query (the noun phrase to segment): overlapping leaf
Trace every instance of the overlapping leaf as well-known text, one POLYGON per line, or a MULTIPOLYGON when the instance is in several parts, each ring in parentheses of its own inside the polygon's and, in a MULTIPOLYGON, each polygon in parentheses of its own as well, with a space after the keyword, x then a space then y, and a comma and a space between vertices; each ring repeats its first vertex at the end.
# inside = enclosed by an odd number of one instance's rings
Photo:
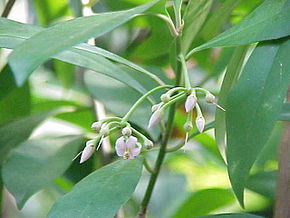
POLYGON ((8 190, 12 193, 16 200, 19 208, 22 208, 27 199, 32 195, 52 182, 52 180, 61 175, 67 169, 76 153, 81 142, 81 138, 77 136, 68 136, 64 137, 60 137, 52 139, 48 139, 28 140, 21 144, 17 148, 12 150, 11 154, 7 160, 3 165, 2 172, 3 181, 8 190))
POLYGON ((118 210, 131 196, 138 182, 141 175, 142 165, 142 160, 138 158, 131 160, 125 160, 117 161, 94 172, 82 180, 77 184, 74 187, 69 193, 58 199, 56 203, 53 206, 47 218, 72 217, 89 217, 110 218, 114 216, 118 210))
POLYGON ((227 130, 227 158, 229 175, 233 189, 239 201, 243 206, 243 193, 249 171, 257 157, 266 143, 274 126, 276 121, 279 117, 282 107, 290 77, 289 71, 290 67, 290 56, 289 52, 290 46, 290 39, 277 40, 259 44, 252 53, 245 67, 239 80, 230 91, 227 102, 226 120, 227 130))

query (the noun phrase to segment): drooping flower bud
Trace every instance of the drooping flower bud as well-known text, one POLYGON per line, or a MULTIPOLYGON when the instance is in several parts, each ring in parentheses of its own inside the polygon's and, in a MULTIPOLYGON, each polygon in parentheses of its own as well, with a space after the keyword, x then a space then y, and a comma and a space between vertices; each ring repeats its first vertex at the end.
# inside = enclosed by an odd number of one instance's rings
POLYGON ((158 110, 154 112, 150 118, 149 123, 147 128, 149 129, 160 122, 161 118, 162 120, 163 112, 160 110, 158 110))
POLYGON ((97 121, 99 122, 94 122, 91 126, 91 128, 98 132, 100 131, 102 126, 102 122, 97 121))
POLYGON ((159 109, 160 104, 156 104, 151 107, 151 112, 153 113, 159 109))
POLYGON ((203 116, 199 116, 197 117, 195 123, 196 121, 196 126, 199 132, 202 133, 204 129, 205 124, 205 120, 203 116))
POLYGON ((100 135, 102 135, 107 136, 109 133, 109 129, 107 124, 103 124, 100 130, 100 135))
POLYGON ((211 104, 215 102, 215 96, 209 92, 208 91, 205 97, 205 99, 207 103, 211 103, 211 104))
POLYGON ((196 95, 189 95, 186 100, 185 105, 185 109, 187 113, 191 111, 196 105, 197 99, 195 96, 196 95))
POLYGON ((89 159, 92 155, 94 152, 96 148, 96 144, 95 140, 90 140, 86 142, 86 145, 83 151, 82 150, 81 160, 80 158, 80 163, 82 163, 89 159))
POLYGON ((162 94, 160 98, 162 102, 166 103, 170 101, 170 95, 166 93, 164 94, 162 94))
POLYGON ((148 150, 152 148, 153 148, 154 145, 152 141, 147 139, 147 140, 144 141, 144 145, 148 150))
POLYGON ((191 131, 193 127, 192 122, 186 122, 183 126, 184 130, 187 132, 191 131))
POLYGON ((131 136, 132 132, 131 128, 127 126, 128 127, 123 128, 122 131, 122 135, 127 136, 131 136))

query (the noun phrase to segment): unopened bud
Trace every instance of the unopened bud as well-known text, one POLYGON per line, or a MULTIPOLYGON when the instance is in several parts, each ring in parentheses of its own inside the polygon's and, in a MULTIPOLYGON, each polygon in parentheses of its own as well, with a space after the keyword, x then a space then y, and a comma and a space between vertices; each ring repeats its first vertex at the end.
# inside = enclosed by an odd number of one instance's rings
POLYGON ((159 109, 160 104, 156 104, 152 106, 151 109, 152 113, 153 113, 159 109))
POLYGON ((128 127, 123 128, 122 131, 122 135, 125 136, 131 136, 132 132, 131 128, 127 126, 128 127))
POLYGON ((199 116, 197 117, 195 123, 196 121, 196 126, 199 132, 202 133, 204 129, 205 124, 205 120, 203 116, 199 116))
POLYGON ((101 129, 102 125, 102 123, 98 121, 99 122, 94 122, 91 126, 91 128, 97 131, 98 133, 101 129))
POLYGON ((107 136, 109 133, 109 129, 107 125, 108 124, 103 124, 100 131, 100 135, 102 135, 107 136))
POLYGON ((148 126, 148 130, 149 129, 160 122, 161 118, 162 120, 163 112, 160 110, 158 110, 154 112, 150 118, 148 126))
POLYGON ((208 92, 206 95, 205 99, 207 103, 214 103, 215 101, 215 96, 212 94, 208 92))
POLYGON ((166 94, 162 94, 160 98, 162 102, 166 103, 170 101, 170 95, 165 93, 166 94))
POLYGON ((90 140, 86 142, 86 145, 83 151, 82 150, 81 160, 80 158, 80 163, 82 163, 89 159, 92 155, 94 152, 96 147, 96 143, 95 140, 90 140))
POLYGON ((193 127, 192 122, 186 122, 183 126, 184 130, 187 132, 191 131, 193 127))
POLYGON ((196 105, 197 100, 195 96, 193 95, 189 95, 186 100, 185 104, 185 108, 186 112, 190 112, 196 105))
POLYGON ((148 150, 152 148, 153 148, 154 145, 152 141, 150 140, 146 140, 144 141, 144 145, 148 150))

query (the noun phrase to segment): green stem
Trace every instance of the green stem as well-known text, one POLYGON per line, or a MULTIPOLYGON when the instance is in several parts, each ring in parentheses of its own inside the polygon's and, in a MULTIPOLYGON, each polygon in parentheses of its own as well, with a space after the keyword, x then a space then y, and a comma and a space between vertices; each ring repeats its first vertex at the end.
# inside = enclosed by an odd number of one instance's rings
POLYGON ((185 59, 183 55, 182 54, 180 55, 179 56, 182 66, 182 70, 184 78, 185 83, 185 87, 189 89, 190 87, 191 89, 191 86, 188 72, 185 59))
MULTIPOLYGON (((148 205, 158 176, 160 171, 161 166, 163 162, 166 152, 166 148, 172 131, 175 112, 175 104, 172 104, 170 108, 168 118, 165 134, 163 136, 161 141, 161 145, 155 165, 154 170, 154 171, 151 175, 145 194, 143 199, 141 205, 139 213, 139 218, 143 218, 146 216, 147 210, 148 205)), ((181 74, 181 65, 179 61, 178 60, 178 56, 181 50, 181 44, 180 37, 176 37, 176 70, 175 68, 176 77, 175 86, 179 86, 180 82, 181 74)))
MULTIPOLYGON (((166 152, 173 152, 178 150, 184 146, 184 142, 180 142, 180 143, 173 147, 167 149, 166 152)), ((214 128, 214 122, 210 122, 212 123, 209 123, 205 126, 204 131, 204 132, 209 130, 213 128, 214 128)), ((196 130, 187 138, 190 139, 200 134, 202 134, 197 130, 196 130)))
POLYGON ((175 98, 174 98, 168 102, 163 105, 160 109, 160 110, 164 110, 171 105, 174 104, 185 97, 185 94, 183 93, 178 94, 175 98))
POLYGON ((136 109, 139 105, 140 104, 150 95, 156 91, 160 90, 161 89, 171 88, 173 86, 169 85, 165 85, 163 86, 159 86, 149 91, 136 101, 135 103, 123 118, 122 121, 123 122, 127 122, 132 114, 136 109))

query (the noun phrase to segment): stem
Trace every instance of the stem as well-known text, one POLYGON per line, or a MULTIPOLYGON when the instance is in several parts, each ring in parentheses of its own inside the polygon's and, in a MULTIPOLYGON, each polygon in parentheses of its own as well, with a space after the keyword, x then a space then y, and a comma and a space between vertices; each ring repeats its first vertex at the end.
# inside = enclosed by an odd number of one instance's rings
POLYGON ((189 76, 187 68, 185 59, 183 55, 182 54, 180 55, 179 56, 182 66, 182 70, 184 78, 185 83, 185 87, 187 88, 191 88, 190 79, 189 81, 189 76))
MULTIPOLYGON (((290 133, 289 135, 290 129, 290 122, 284 122, 284 126, 281 143, 279 148, 278 155, 278 166, 277 185, 276 189, 274 218, 283 218, 290 217, 290 209, 289 205, 290 199, 290 185, 289 187, 290 181, 290 133)), ((288 91, 288 95, 287 99, 289 102, 290 98, 290 87, 289 85, 288 91)))
POLYGON ((4 11, 2 13, 1 17, 7 18, 13 6, 16 1, 17 0, 9 0, 5 7, 4 11))
MULTIPOLYGON (((173 152, 178 150, 184 146, 184 144, 185 143, 181 142, 175 146, 171 148, 169 148, 165 151, 167 152, 170 153, 168 152, 173 152)), ((209 130, 213 128, 214 128, 214 122, 210 122, 212 123, 209 123, 205 126, 204 131, 204 132, 209 130)), ((197 130, 195 130, 188 138, 188 140, 200 134, 202 134, 197 130)))
MULTIPOLYGON (((154 170, 154 171, 151 175, 145 194, 143 200, 142 200, 140 209, 139 214, 139 218, 143 218, 146 216, 147 210, 148 205, 155 185, 158 176, 160 171, 161 166, 165 157, 167 144, 169 140, 171 134, 175 112, 175 104, 174 104, 170 107, 166 129, 166 131, 161 141, 161 145, 155 165, 154 170)), ((179 61, 178 60, 178 56, 181 50, 181 44, 180 37, 176 37, 176 70, 175 68, 176 77, 175 86, 178 86, 180 84, 181 72, 181 65, 179 61)))
POLYGON ((171 88, 173 86, 169 85, 165 85, 163 86, 159 86, 149 91, 136 101, 135 103, 123 118, 122 120, 123 122, 127 122, 132 114, 136 109, 139 105, 140 104, 150 95, 156 91, 160 90, 161 89, 171 88))

